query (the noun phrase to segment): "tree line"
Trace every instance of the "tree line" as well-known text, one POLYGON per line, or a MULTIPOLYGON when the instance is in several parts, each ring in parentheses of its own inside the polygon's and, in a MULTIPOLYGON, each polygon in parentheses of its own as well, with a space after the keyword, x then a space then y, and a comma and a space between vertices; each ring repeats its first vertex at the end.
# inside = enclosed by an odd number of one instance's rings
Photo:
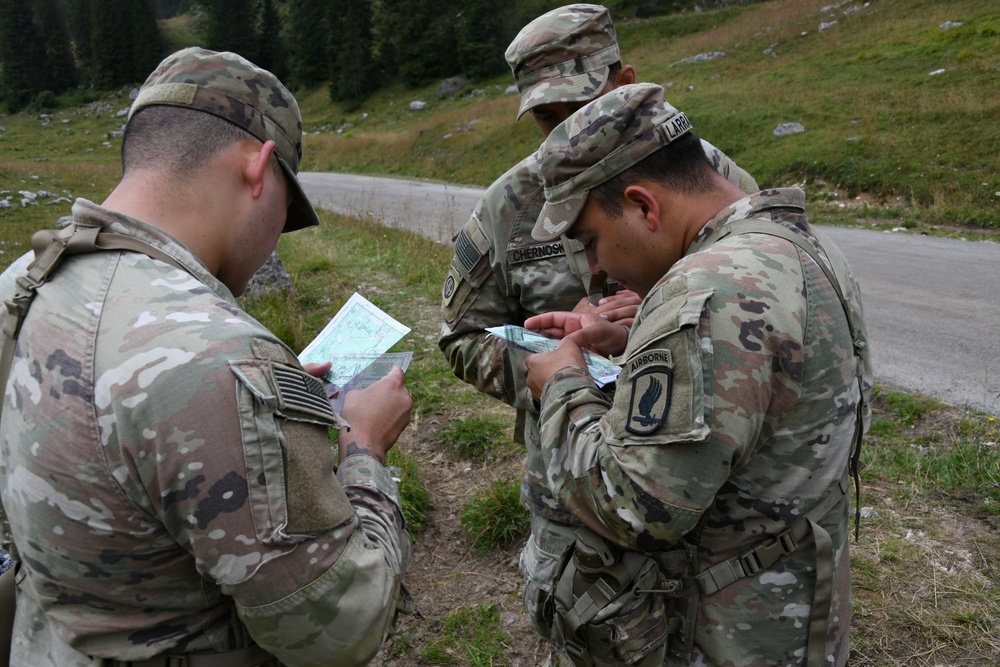
MULTIPOLYGON (((0 0, 0 100, 8 111, 52 108, 62 94, 77 90, 100 91, 142 82, 168 52, 193 43, 164 30, 166 20, 188 16, 196 43, 209 49, 234 51, 270 70, 296 90, 328 85, 332 100, 358 104, 381 86, 396 82, 412 87, 460 74, 476 82, 505 72, 504 50, 520 28, 534 17, 563 4, 566 0, 257 0, 0 0)), ((659 14, 691 7, 692 0, 613 0, 605 3, 615 16, 659 14)), ((725 0, 706 0, 702 4, 720 4, 725 0)))

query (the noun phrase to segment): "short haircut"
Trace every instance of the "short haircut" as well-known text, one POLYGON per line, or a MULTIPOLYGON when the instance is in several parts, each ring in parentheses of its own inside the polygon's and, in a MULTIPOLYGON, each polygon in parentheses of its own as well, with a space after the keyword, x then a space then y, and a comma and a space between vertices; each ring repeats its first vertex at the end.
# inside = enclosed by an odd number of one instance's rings
POLYGON ((715 170, 705 154, 700 138, 694 132, 690 132, 648 156, 628 169, 590 190, 589 198, 597 203, 607 217, 616 218, 623 214, 622 198, 626 187, 640 181, 651 181, 686 194, 709 192, 716 189, 715 170))
POLYGON ((233 123, 203 111, 168 105, 156 105, 140 109, 128 122, 123 139, 122 150, 122 161, 123 173, 155 166, 168 169, 177 174, 187 173, 203 165, 220 152, 238 141, 250 140, 258 141, 254 136, 233 123))

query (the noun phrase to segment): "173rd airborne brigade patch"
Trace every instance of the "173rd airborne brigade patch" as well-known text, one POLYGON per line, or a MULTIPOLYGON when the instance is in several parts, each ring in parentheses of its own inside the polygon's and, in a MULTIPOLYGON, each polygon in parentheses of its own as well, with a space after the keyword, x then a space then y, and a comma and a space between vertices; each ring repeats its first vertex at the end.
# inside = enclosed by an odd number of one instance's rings
POLYGON ((641 354, 629 363, 629 369, 632 376, 629 414, 625 429, 633 434, 643 436, 653 433, 664 423, 670 406, 673 376, 672 365, 672 356, 670 350, 657 350, 641 354))

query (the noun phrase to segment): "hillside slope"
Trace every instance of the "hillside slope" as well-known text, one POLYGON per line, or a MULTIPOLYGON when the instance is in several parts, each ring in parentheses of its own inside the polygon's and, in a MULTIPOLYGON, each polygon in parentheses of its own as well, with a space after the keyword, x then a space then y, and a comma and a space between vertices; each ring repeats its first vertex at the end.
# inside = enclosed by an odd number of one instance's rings
MULTIPOLYGON (((1000 68, 1000 5, 980 0, 874 0, 866 3, 813 0, 778 0, 758 5, 618 22, 624 62, 637 66, 640 80, 662 84, 672 104, 687 112, 699 133, 723 149, 767 186, 806 184, 812 197, 848 199, 867 206, 861 214, 941 224, 1000 228, 1000 97, 994 93, 1000 68), (777 137, 774 129, 785 123, 801 123, 805 132, 777 137)), ((467 89, 454 99, 438 97, 434 87, 416 90, 386 89, 351 114, 329 103, 325 90, 301 93, 307 129, 305 169, 388 174, 485 185, 537 145, 541 137, 527 118, 515 124, 516 96, 504 95, 510 77, 502 77, 467 89), (412 110, 411 101, 427 102, 425 109, 412 110)))

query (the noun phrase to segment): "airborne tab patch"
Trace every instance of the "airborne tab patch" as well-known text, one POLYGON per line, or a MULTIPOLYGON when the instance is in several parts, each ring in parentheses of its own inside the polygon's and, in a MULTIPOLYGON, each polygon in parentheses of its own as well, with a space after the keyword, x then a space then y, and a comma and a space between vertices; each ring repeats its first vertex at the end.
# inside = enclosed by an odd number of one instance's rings
POLYGON ((653 433, 665 422, 671 401, 673 373, 669 368, 657 365, 644 370, 632 378, 629 412, 625 430, 636 435, 648 435, 653 433))

